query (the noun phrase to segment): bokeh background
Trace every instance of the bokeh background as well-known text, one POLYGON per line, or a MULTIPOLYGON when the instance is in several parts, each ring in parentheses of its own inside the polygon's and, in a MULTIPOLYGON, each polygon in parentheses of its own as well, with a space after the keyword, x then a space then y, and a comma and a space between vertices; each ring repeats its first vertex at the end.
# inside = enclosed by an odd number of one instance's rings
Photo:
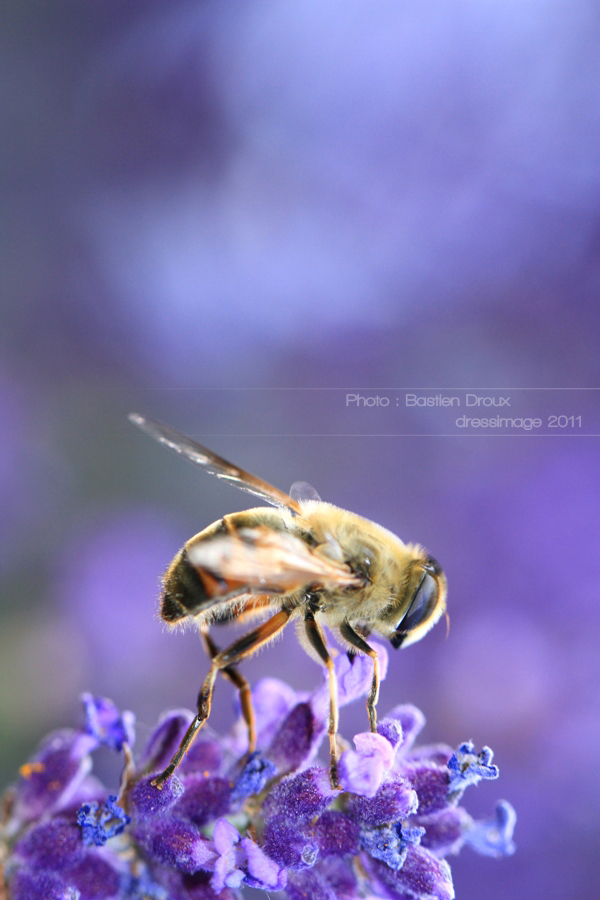
MULTIPOLYGON (((381 408, 359 420, 344 407, 345 390, 376 393, 414 389, 546 388, 544 413, 597 416, 598 392, 560 394, 555 388, 600 386, 600 14, 593 0, 362 2, 100 2, 3 2, 1 11, 4 209, 0 351, 0 777, 7 784, 45 731, 77 721, 81 690, 104 694, 137 713, 141 742, 163 708, 192 705, 206 666, 194 632, 167 633, 156 616, 158 576, 184 540, 225 512, 248 505, 243 495, 177 459, 127 424, 131 409, 169 422, 284 489, 299 478, 313 483, 324 497, 428 546, 449 575, 452 626, 446 641, 442 625, 416 646, 393 655, 380 709, 408 700, 424 709, 427 739, 491 745, 502 776, 466 797, 469 811, 487 815, 498 796, 511 800, 519 813, 516 856, 496 863, 466 851, 452 864, 458 898, 591 898, 599 893, 600 476, 598 438, 566 434, 555 437, 442 436, 438 410, 430 410, 409 438, 381 408)), ((250 679, 278 673, 298 688, 316 686, 322 676, 289 635, 245 667, 250 679)), ((212 727, 224 731, 232 721, 232 690, 220 683, 212 727)), ((362 704, 343 711, 342 729, 348 737, 365 726, 362 704)))

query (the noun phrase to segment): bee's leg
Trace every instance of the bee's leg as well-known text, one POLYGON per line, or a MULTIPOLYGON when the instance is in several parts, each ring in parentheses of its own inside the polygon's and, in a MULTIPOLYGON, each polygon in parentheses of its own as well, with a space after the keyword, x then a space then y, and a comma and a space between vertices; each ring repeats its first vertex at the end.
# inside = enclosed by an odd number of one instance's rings
POLYGON ((376 705, 378 700, 380 681, 379 662, 377 653, 347 622, 340 624, 340 632, 343 638, 350 644, 362 653, 371 657, 373 661, 374 671, 372 685, 367 700, 367 709, 369 717, 370 727, 371 732, 377 732, 377 724, 376 705))
MULTIPOLYGON (((368 638, 372 630, 368 627, 363 625, 359 630, 355 629, 358 634, 363 638, 368 638)), ((347 649, 347 657, 352 665, 357 654, 356 649, 347 649)))
POLYGON ((153 779, 152 784, 160 789, 166 780, 172 775, 190 746, 199 730, 208 718, 210 713, 215 680, 218 672, 224 670, 251 655, 254 651, 277 635, 289 621, 291 610, 281 610, 253 631, 237 640, 229 647, 212 658, 211 666, 200 691, 197 704, 197 714, 187 730, 176 753, 165 770, 153 779))
MULTIPOLYGON (((220 670, 223 675, 231 681, 234 685, 238 689, 242 713, 248 728, 248 737, 249 743, 248 750, 248 754, 254 753, 256 743, 256 734, 255 719, 252 701, 251 690, 248 681, 234 666, 229 666, 220 670)), ((208 655, 211 660, 218 656, 219 650, 206 628, 201 628, 200 631, 202 641, 208 655)))
POLYGON ((328 730, 330 747, 330 780, 332 788, 340 789, 337 767, 337 749, 336 742, 338 727, 338 708, 337 685, 333 661, 326 646, 324 635, 320 624, 315 619, 314 614, 310 609, 305 612, 305 626, 307 636, 312 646, 316 651, 328 670, 328 676, 330 699, 330 713, 328 730))

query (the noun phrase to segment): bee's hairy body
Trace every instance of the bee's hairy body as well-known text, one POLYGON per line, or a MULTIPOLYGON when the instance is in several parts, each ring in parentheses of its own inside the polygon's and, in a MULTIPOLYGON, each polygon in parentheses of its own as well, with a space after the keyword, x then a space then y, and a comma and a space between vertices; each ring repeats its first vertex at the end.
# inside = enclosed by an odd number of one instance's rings
MULTIPOLYGON (((300 503, 301 514, 294 516, 290 511, 259 507, 227 515, 191 538, 177 555, 164 576, 160 616, 171 624, 178 624, 192 616, 199 625, 218 624, 236 618, 252 605, 251 595, 245 592, 239 597, 233 592, 229 600, 216 605, 196 567, 190 562, 190 554, 199 547, 225 535, 236 535, 247 529, 263 527, 293 535, 314 549, 317 554, 345 563, 361 582, 353 586, 297 590, 287 595, 270 595, 269 601, 260 607, 259 612, 284 607, 292 612, 291 619, 300 620, 309 594, 317 605, 321 621, 345 643, 338 626, 347 622, 391 638, 410 603, 415 564, 427 560, 427 554, 419 545, 407 544, 384 527, 326 502, 309 500, 300 503)), ((411 634, 403 642, 405 646, 419 638, 411 634)), ((445 608, 442 604, 436 612, 436 620, 442 615, 445 608)), ((313 655, 309 646, 302 640, 303 646, 313 655)))

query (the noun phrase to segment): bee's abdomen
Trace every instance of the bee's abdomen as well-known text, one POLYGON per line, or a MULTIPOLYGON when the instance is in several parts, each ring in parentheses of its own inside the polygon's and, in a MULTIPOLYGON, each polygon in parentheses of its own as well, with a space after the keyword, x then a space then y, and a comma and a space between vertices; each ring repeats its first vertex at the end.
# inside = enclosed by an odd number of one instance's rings
POLYGON ((191 564, 185 546, 177 556, 164 576, 160 612, 163 619, 167 622, 173 624, 190 615, 196 614, 204 607, 211 604, 212 596, 207 589, 196 568, 191 564))

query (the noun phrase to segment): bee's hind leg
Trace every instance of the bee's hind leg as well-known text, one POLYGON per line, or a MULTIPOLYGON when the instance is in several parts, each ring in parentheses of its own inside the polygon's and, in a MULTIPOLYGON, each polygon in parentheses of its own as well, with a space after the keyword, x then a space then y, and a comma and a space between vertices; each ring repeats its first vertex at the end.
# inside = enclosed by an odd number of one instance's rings
POLYGON ((224 671, 249 656, 262 645, 274 638, 287 625, 292 611, 281 610, 253 631, 237 640, 227 648, 212 657, 211 666, 200 691, 197 704, 197 714, 185 733, 178 749, 166 769, 152 780, 152 784, 160 789, 165 782, 173 773, 183 758, 198 732, 210 715, 215 681, 219 671, 224 671))
MULTIPOLYGON (((250 686, 246 678, 232 665, 219 670, 238 690, 242 714, 248 728, 248 754, 254 753, 256 745, 256 734, 255 719, 250 686)), ((206 628, 200 628, 200 634, 204 647, 210 659, 214 659, 220 652, 206 628)))

